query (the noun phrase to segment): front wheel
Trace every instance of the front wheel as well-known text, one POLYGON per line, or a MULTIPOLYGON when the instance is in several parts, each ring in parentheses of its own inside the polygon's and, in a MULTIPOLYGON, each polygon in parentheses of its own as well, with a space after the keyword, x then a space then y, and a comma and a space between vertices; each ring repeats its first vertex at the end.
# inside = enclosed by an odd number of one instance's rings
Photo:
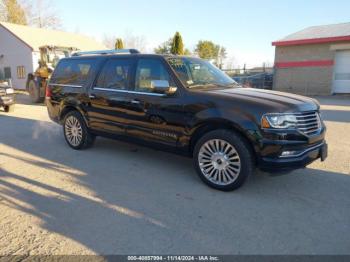
POLYGON ((89 132, 89 131, 82 116, 81 115, 78 111, 71 111, 66 115, 64 119, 63 128, 65 139, 69 146, 74 149, 78 150, 88 148, 88 147, 92 146, 95 140, 95 136, 89 132))
POLYGON ((202 181, 213 188, 224 191, 231 191, 236 189, 243 185, 249 175, 253 174, 254 166, 253 156, 249 147, 244 138, 234 132, 227 130, 215 130, 204 135, 197 143, 194 150, 193 160, 197 172, 202 181))

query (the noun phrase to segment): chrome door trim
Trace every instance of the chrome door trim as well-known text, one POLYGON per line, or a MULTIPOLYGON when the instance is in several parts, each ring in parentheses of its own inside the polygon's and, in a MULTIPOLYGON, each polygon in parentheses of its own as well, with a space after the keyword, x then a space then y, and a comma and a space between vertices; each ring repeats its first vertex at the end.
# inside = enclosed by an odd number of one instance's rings
POLYGON ((150 93, 144 92, 140 92, 127 90, 111 89, 107 88, 93 87, 94 90, 106 91, 122 93, 137 94, 153 96, 156 96, 163 97, 167 95, 165 94, 150 93))
POLYGON ((80 88, 84 87, 82 85, 78 85, 66 84, 62 84, 50 83, 47 85, 52 86, 56 86, 67 87, 80 88))

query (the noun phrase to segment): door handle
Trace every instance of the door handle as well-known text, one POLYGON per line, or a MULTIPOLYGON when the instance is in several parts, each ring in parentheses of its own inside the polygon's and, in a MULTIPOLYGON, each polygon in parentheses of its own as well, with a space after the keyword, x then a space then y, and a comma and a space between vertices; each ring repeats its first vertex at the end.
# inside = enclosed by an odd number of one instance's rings
POLYGON ((91 99, 95 99, 96 97, 96 95, 92 94, 90 94, 89 97, 91 99))
POLYGON ((136 105, 140 104, 140 101, 136 99, 135 99, 131 101, 131 103, 136 105))

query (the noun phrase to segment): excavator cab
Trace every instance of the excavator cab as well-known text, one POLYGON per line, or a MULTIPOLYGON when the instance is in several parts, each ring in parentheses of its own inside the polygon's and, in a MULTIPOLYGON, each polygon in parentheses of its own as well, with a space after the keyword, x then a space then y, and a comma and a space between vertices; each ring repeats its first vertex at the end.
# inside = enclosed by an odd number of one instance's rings
POLYGON ((58 63, 61 58, 70 57, 72 53, 78 51, 78 49, 73 47, 46 46, 44 46, 39 48, 40 52, 40 59, 38 64, 38 68, 36 69, 34 73, 29 73, 27 79, 26 88, 30 95, 31 99, 33 103, 39 103, 44 101, 45 97, 46 87, 49 80, 54 69, 58 63))

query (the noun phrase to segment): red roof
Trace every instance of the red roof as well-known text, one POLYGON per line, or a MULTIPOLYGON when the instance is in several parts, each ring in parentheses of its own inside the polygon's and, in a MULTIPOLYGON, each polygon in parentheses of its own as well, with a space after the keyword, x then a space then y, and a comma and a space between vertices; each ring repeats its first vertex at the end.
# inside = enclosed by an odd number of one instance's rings
POLYGON ((285 38, 272 42, 272 45, 277 46, 301 45, 308 44, 324 43, 346 41, 350 41, 350 23, 343 23, 341 24, 336 24, 310 27, 300 31, 287 36, 285 38))

